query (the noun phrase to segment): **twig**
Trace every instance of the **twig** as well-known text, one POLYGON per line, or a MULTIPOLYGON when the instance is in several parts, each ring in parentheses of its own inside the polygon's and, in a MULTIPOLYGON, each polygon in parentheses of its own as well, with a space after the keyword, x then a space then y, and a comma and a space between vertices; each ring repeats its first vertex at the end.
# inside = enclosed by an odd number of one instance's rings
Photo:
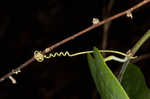
MULTIPOLYGON (((102 48, 103 50, 106 49, 107 45, 107 43, 108 31, 111 24, 111 21, 109 21, 106 25, 105 23, 103 29, 104 27, 104 31, 102 39, 102 48)), ((108 5, 103 9, 103 19, 109 18, 107 17, 111 15, 110 14, 112 8, 115 1, 114 0, 110 0, 108 5)))
POLYGON ((150 58, 150 53, 146 53, 148 54, 144 54, 140 56, 137 56, 139 57, 135 59, 131 62, 133 63, 137 63, 137 62, 145 59, 150 58))
MULTIPOLYGON (((138 42, 134 45, 132 49, 128 51, 128 54, 130 54, 130 56, 134 56, 135 54, 143 44, 146 40, 150 38, 150 30, 148 30, 138 42)), ((128 61, 124 63, 118 76, 119 81, 121 82, 126 69, 130 61, 130 59, 128 59, 128 61)))
MULTIPOLYGON (((75 34, 74 35, 67 38, 51 46, 47 48, 43 51, 42 50, 42 54, 48 53, 49 52, 61 45, 71 40, 72 40, 77 37, 91 30, 104 24, 108 22, 118 18, 122 16, 127 14, 127 13, 131 12, 140 7, 150 2, 150 0, 145 0, 141 2, 129 9, 115 15, 111 17, 109 17, 109 18, 102 21, 97 24, 94 24, 83 30, 75 34)), ((14 69, 14 71, 17 71, 22 69, 28 66, 29 66, 29 64, 33 62, 34 61, 35 61, 34 57, 33 57, 28 60, 23 64, 18 67, 19 68, 14 69)), ((1 76, 0 81, 2 81, 9 77, 10 76, 17 73, 14 72, 12 71, 10 72, 2 77, 1 76)))
MULTIPOLYGON (((106 25, 105 23, 103 28, 104 32, 103 30, 102 44, 102 49, 105 50, 107 46, 108 32, 109 29, 111 24, 111 21, 107 22, 106 25)), ((104 6, 103 13, 103 19, 105 19, 109 17, 110 15, 111 10, 115 1, 114 0, 110 0, 108 5, 105 7, 104 6)), ((105 53, 103 53, 104 58, 105 57, 105 53)))

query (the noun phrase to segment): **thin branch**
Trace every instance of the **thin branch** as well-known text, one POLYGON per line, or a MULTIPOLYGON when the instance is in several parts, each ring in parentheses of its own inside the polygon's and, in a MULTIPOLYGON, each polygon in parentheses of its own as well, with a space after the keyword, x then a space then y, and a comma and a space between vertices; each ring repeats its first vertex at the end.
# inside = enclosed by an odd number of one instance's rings
MULTIPOLYGON (((102 48, 104 51, 107 47, 108 31, 109 29, 112 22, 112 21, 107 22, 109 23, 104 24, 103 31, 102 44, 102 48)), ((103 13, 103 19, 105 19, 109 17, 111 12, 111 10, 115 1, 114 0, 110 0, 107 6, 105 8, 104 6, 103 13)), ((104 58, 105 57, 105 53, 103 53, 104 58)))
MULTIPOLYGON (((150 0, 145 0, 141 2, 129 9, 117 14, 102 21, 96 24, 94 24, 83 30, 75 34, 74 35, 67 38, 51 46, 47 48, 43 51, 42 50, 42 54, 48 53, 49 52, 61 45, 69 41, 74 39, 79 36, 82 35, 87 32, 106 23, 113 20, 125 15, 130 12, 131 12, 144 5, 150 2, 150 0)), ((33 62, 34 61, 35 61, 34 57, 32 57, 23 64, 22 64, 17 68, 7 74, 0 78, 0 81, 6 80, 5 79, 10 77, 12 75, 17 73, 13 71, 19 71, 24 68, 28 66, 29 66, 29 64, 33 62)))
POLYGON ((150 58, 150 53, 146 53, 148 54, 144 54, 140 56, 139 56, 135 59, 131 62, 133 63, 136 63, 140 61, 145 59, 150 58))

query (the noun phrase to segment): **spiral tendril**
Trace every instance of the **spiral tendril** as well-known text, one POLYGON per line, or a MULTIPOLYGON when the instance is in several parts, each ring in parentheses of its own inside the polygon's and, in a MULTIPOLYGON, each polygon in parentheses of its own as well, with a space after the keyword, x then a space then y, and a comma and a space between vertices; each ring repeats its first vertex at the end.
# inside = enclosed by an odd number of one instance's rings
POLYGON ((65 52, 58 52, 60 53, 56 52, 54 54, 50 53, 47 57, 47 55, 43 55, 45 56, 43 57, 48 59, 53 57, 53 58, 57 56, 60 56, 58 57, 63 56, 65 56, 63 57, 67 56, 71 57, 72 55, 67 51, 65 52))

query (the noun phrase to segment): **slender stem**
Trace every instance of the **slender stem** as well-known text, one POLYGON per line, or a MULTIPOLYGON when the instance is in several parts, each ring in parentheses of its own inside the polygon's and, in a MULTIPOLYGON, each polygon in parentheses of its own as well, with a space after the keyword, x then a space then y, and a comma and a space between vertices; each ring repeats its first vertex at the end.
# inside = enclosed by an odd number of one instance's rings
MULTIPOLYGON (((123 56, 128 57, 128 55, 122 52, 111 50, 99 50, 99 52, 104 53, 113 53, 118 54, 123 56)), ((71 56, 75 56, 85 54, 93 53, 95 51, 83 51, 85 52, 80 52, 73 54, 69 55, 71 56)), ((135 57, 131 57, 129 58, 133 58, 135 57)))
MULTIPOLYGON (((150 30, 148 30, 142 37, 133 47, 130 51, 129 54, 132 56, 136 55, 135 54, 143 44, 144 42, 150 38, 150 30)), ((124 63, 118 76, 119 81, 121 82, 124 74, 129 63, 130 63, 130 59, 128 59, 128 61, 124 63)))
POLYGON ((135 45, 132 49, 131 52, 132 50, 132 55, 134 55, 139 49, 143 44, 150 36, 150 30, 148 30, 144 35, 135 45))
POLYGON ((137 63, 136 62, 149 58, 150 58, 150 53, 145 53, 147 54, 144 54, 140 56, 137 56, 139 57, 135 59, 131 62, 133 63, 137 63))
MULTIPOLYGON (((79 36, 84 34, 89 31, 96 28, 97 27, 98 27, 108 22, 118 18, 127 14, 128 13, 133 11, 136 10, 136 9, 141 7, 150 2, 150 0, 144 0, 142 1, 131 8, 129 8, 129 9, 117 14, 102 21, 97 24, 94 24, 83 30, 65 39, 57 43, 56 43, 53 45, 47 48, 43 51, 42 50, 42 54, 48 53, 49 52, 61 45, 69 41, 74 39, 79 36)), ((16 71, 17 71, 22 69, 28 66, 30 66, 29 64, 33 62, 34 61, 35 61, 34 57, 32 57, 28 60, 23 64, 22 64, 17 68, 13 70, 16 71)), ((14 74, 14 72, 12 71, 8 73, 7 74, 0 78, 0 81, 2 81, 9 77, 10 76, 14 74)))
MULTIPOLYGON (((108 34, 110 26, 112 22, 112 21, 107 22, 109 23, 104 24, 103 31, 102 44, 102 48, 104 51, 107 47, 108 34)), ((104 6, 103 13, 103 17, 104 19, 108 18, 109 15, 110 17, 111 10, 114 4, 115 0, 110 0, 108 5, 105 7, 104 6)), ((103 55, 104 56, 105 56, 104 52, 103 55)))

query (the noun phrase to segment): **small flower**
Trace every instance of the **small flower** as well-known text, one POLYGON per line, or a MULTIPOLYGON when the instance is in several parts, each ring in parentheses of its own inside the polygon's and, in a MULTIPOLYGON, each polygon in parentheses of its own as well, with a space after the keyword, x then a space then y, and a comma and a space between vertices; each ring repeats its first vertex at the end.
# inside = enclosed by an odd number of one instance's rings
POLYGON ((128 11, 126 15, 127 17, 133 19, 133 15, 132 15, 131 11, 128 11))
POLYGON ((94 24, 98 24, 100 22, 98 18, 93 18, 92 23, 94 24))
POLYGON ((38 62, 42 62, 44 59, 44 55, 40 52, 42 51, 35 51, 34 53, 34 57, 38 62))

